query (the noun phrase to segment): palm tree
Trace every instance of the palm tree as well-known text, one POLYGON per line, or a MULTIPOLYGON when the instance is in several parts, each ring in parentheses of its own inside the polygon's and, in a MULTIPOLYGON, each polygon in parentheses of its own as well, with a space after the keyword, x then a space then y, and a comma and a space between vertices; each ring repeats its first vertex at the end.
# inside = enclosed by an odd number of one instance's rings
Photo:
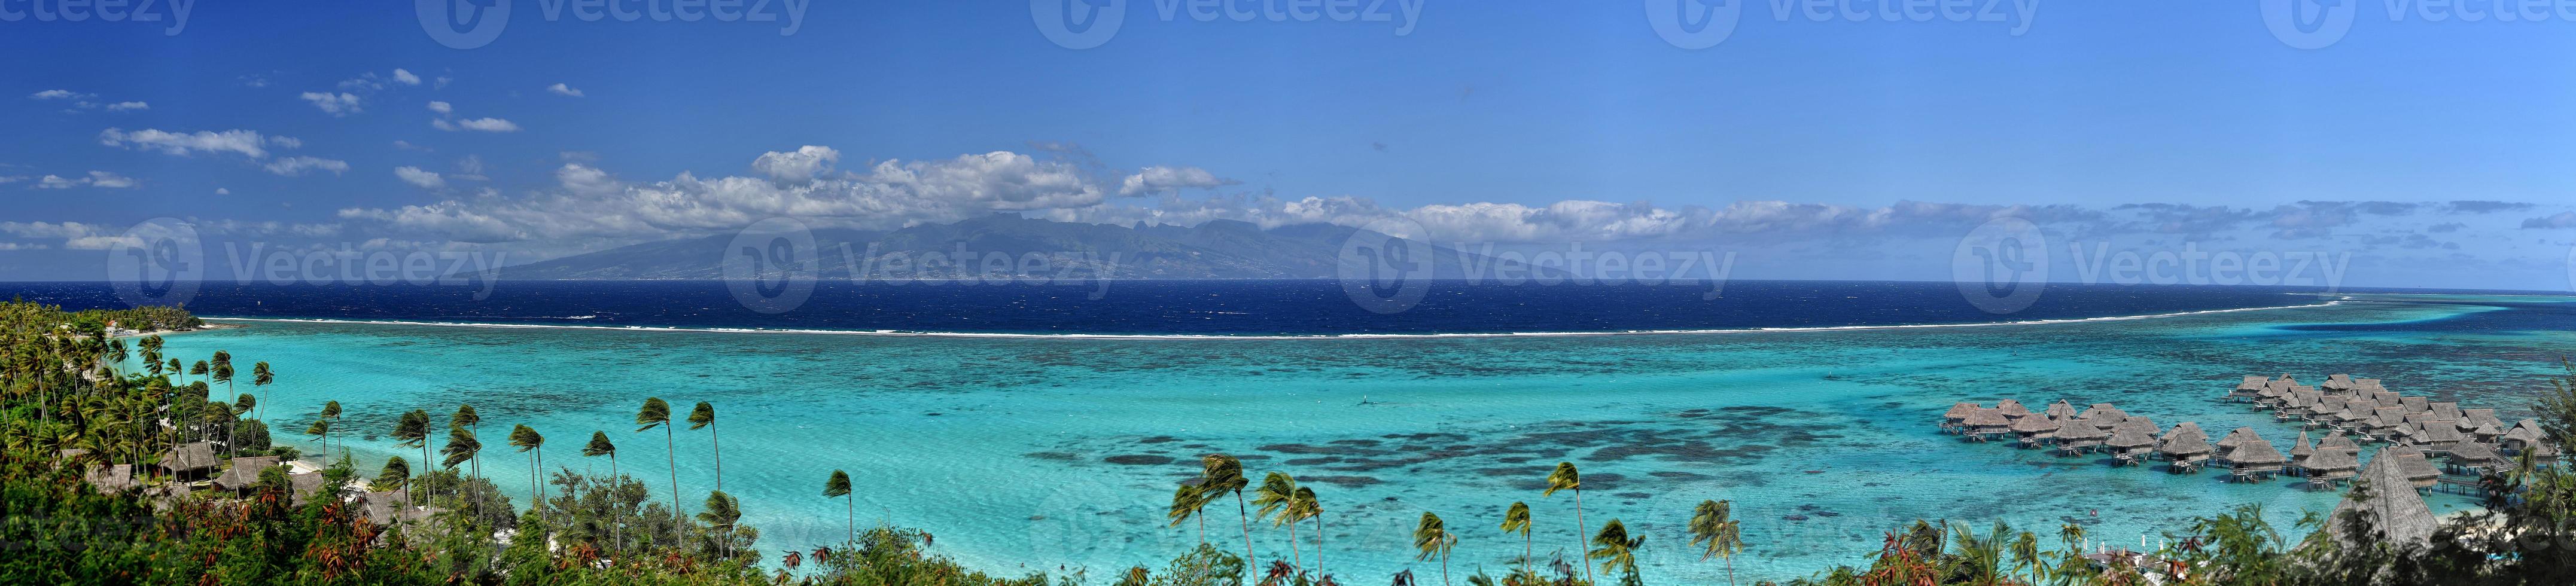
MULTIPOLYGON (((1572 490, 1574 494, 1575 514, 1577 521, 1578 551, 1583 551, 1581 533, 1585 525, 1582 518, 1580 474, 1575 465, 1568 462, 1560 462, 1547 478, 1548 487, 1543 491, 1542 496, 1551 496, 1555 492, 1561 490, 1572 490)), ((1587 583, 1594 580, 1590 565, 1584 563, 1587 583)))
POLYGON ((2010 545, 2010 551, 2015 564, 2021 568, 2026 582, 2035 584, 2044 581, 2043 574, 2046 570, 2041 560, 2037 538, 2031 531, 2022 531, 2010 545))
POLYGON ((1249 534, 1249 514, 1241 493, 1248 485, 1248 479, 1244 477, 1240 461, 1232 456, 1221 454, 1210 454, 1203 457, 1203 468, 1200 486, 1212 496, 1231 492, 1238 499, 1238 510, 1246 549, 1245 568, 1255 568, 1259 567, 1254 561, 1253 550, 1249 534))
MULTIPOLYGON (((274 377, 268 363, 263 361, 253 363, 253 385, 260 391, 264 398, 265 392, 264 388, 273 382, 274 377)), ((328 416, 338 417, 335 400, 327 410, 328 416)))
POLYGON ((1202 545, 1206 544, 1203 509, 1211 500, 1195 481, 1177 485, 1167 514, 1171 527, 1178 527, 1195 517, 1199 522, 1199 541, 1202 545))
MULTIPOLYGON (((417 409, 400 415, 393 431, 389 435, 399 446, 418 447, 423 451, 421 460, 425 463, 429 461, 427 447, 430 418, 426 411, 417 409)), ((419 495, 412 495, 415 501, 419 495)))
POLYGON ((1510 505, 1500 529, 1507 534, 1517 533, 1523 536, 1525 541, 1525 551, 1521 559, 1524 571, 1528 571, 1533 560, 1534 543, 1531 539, 1532 518, 1530 508, 1523 502, 1515 502, 1510 505))
POLYGON ((696 518, 709 524, 716 534, 719 551, 726 557, 730 557, 730 546, 733 539, 734 528, 742 515, 737 499, 720 490, 711 492, 705 502, 701 512, 696 514, 696 518))
POLYGON ((398 486, 407 485, 411 476, 410 468, 405 459, 398 455, 388 457, 377 478, 373 483, 380 485, 388 484, 398 486))
POLYGON ((1311 487, 1300 486, 1296 491, 1296 496, 1290 507, 1299 520, 1311 518, 1315 520, 1315 531, 1318 541, 1318 552, 1314 571, 1322 575, 1321 556, 1324 546, 1324 530, 1320 503, 1311 487))
POLYGON ((258 402, 256 398, 249 394, 239 394, 228 412, 226 449, 236 455, 240 453, 239 448, 235 445, 241 415, 249 413, 255 408, 258 402))
MULTIPOLYGON (((451 415, 451 434, 453 438, 453 428, 461 428, 469 430, 468 439, 479 436, 479 413, 469 404, 460 404, 458 410, 451 415)), ((472 450, 466 454, 473 477, 481 478, 479 466, 479 442, 475 442, 472 450)))
POLYGON ((1592 542, 1597 547, 1586 554, 1587 559, 1600 560, 1605 568, 1615 566, 1621 569, 1627 577, 1633 580, 1636 574, 1634 552, 1642 544, 1642 538, 1633 538, 1629 535, 1622 522, 1614 518, 1608 522, 1600 532, 1594 536, 1592 542))
POLYGON ((325 449, 326 455, 328 450, 327 445, 331 423, 328 418, 317 418, 317 420, 307 428, 304 433, 308 435, 316 436, 325 443, 325 449))
MULTIPOLYGON (((233 394, 235 390, 233 383, 235 371, 229 353, 218 349, 213 355, 211 362, 211 381, 225 384, 227 394, 233 394)), ((264 409, 255 417, 264 418, 264 409)))
MULTIPOLYGON (((622 484, 622 477, 617 474, 616 448, 603 431, 595 431, 592 437, 582 450, 582 456, 587 457, 608 456, 612 469, 612 473, 609 481, 613 496, 616 485, 622 484)), ((612 530, 612 550, 622 550, 622 540, 616 535, 616 530, 622 523, 612 518, 610 522, 612 530)))
POLYGON ((188 371, 188 375, 204 377, 210 374, 211 370, 209 361, 201 360, 190 365, 188 371))
POLYGON ((636 431, 641 432, 658 427, 666 430, 666 455, 669 459, 672 500, 672 514, 676 516, 682 514, 678 506, 679 488, 676 481, 676 466, 675 439, 669 426, 671 415, 669 403, 658 397, 648 397, 636 415, 635 423, 639 425, 636 431))
POLYGON ((722 492, 722 477, 720 439, 716 430, 712 428, 715 422, 715 411, 710 402, 702 401, 696 404, 687 419, 693 431, 702 428, 709 428, 712 451, 714 458, 716 478, 716 491, 722 492))
POLYGON ((541 465, 539 450, 545 442, 544 437, 533 429, 523 424, 514 427, 508 438, 509 445, 518 448, 518 451, 529 454, 531 466, 531 493, 530 497, 532 506, 542 505, 543 499, 539 485, 541 465))
POLYGON ((1294 518, 1293 504, 1297 487, 1294 478, 1286 473, 1274 471, 1266 474, 1264 480, 1255 492, 1252 502, 1265 519, 1274 519, 1274 526, 1287 526, 1289 533, 1292 555, 1291 566, 1300 565, 1295 528, 1295 522, 1301 519, 1294 518))
MULTIPOLYGON (((327 401, 320 413, 321 418, 332 421, 335 425, 338 419, 341 415, 341 405, 335 400, 331 401, 327 401)), ((327 436, 326 439, 325 451, 327 460, 330 447, 327 443, 327 436)), ((255 382, 255 387, 265 383, 255 382)), ((266 363, 258 363, 263 365, 266 363)))
MULTIPOLYGON (((461 464, 471 461, 479 454, 480 446, 479 440, 471 429, 462 424, 451 423, 448 442, 440 449, 444 457, 440 464, 452 472, 461 464)), ((474 487, 459 481, 460 494, 473 499, 477 518, 481 516, 481 503, 483 499, 474 494, 474 487)))
POLYGON ((1721 557, 1726 559, 1730 585, 1734 583, 1731 561, 1732 556, 1742 549, 1739 521, 1731 519, 1731 501, 1708 500, 1698 505, 1688 525, 1693 544, 1704 544, 1705 550, 1703 561, 1711 557, 1721 557))
POLYGON ((849 542, 855 543, 854 499, 848 499, 852 492, 852 486, 850 478, 845 471, 835 469, 830 476, 822 494, 828 498, 845 498, 845 506, 849 520, 849 542))
POLYGON ((1436 556, 1441 560, 1444 586, 1448 584, 1447 562, 1449 553, 1456 543, 1456 536, 1445 530, 1445 523, 1435 514, 1426 511, 1421 517, 1413 536, 1418 560, 1428 561, 1436 556))

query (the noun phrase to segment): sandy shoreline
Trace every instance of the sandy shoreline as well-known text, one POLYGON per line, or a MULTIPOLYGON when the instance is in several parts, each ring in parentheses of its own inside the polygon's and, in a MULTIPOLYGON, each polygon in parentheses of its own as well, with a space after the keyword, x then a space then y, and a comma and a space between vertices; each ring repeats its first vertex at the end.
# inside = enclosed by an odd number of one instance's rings
POLYGON ((243 324, 225 324, 209 322, 196 329, 142 332, 110 336, 113 338, 137 338, 155 336, 162 336, 219 330, 245 328, 250 326, 243 324))

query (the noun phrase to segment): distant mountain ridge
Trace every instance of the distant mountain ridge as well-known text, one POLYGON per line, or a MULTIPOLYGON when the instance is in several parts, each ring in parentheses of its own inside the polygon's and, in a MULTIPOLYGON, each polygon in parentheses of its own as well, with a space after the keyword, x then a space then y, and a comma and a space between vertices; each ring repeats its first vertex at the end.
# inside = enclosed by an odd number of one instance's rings
MULTIPOLYGON (((1195 226, 1086 224, 994 215, 945 224, 926 224, 890 231, 814 229, 824 278, 847 278, 860 273, 876 279, 948 279, 1029 272, 1023 264, 1035 258, 1049 274, 1126 279, 1291 279, 1336 277, 1344 245, 1356 236, 1364 243, 1401 242, 1402 254, 1429 254, 1434 278, 1461 279, 1470 267, 1551 274, 1563 271, 1541 268, 1331 224, 1298 224, 1264 230, 1248 222, 1218 220, 1195 226), (958 252, 966 252, 968 261, 958 262, 958 252)), ((735 234, 651 242, 503 268, 502 278, 546 280, 711 280, 724 278, 723 258, 735 234)))

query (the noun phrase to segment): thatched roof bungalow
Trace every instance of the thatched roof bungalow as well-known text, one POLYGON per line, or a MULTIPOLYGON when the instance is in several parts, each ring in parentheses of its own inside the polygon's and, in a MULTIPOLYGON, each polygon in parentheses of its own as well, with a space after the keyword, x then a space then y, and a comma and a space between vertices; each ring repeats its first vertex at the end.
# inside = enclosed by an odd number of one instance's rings
POLYGON ((2339 450, 2316 450, 2296 463, 2307 477, 2312 487, 2330 487, 2334 482, 2354 477, 2360 465, 2356 458, 2339 450))
POLYGON ((2002 415, 2008 418, 2017 419, 2035 414, 2017 401, 2012 399, 2004 399, 1999 402, 1996 408, 2002 415))
POLYGON ((2425 455, 2415 450, 2400 448, 2384 448, 2374 456, 2373 464, 2380 458, 2392 456, 2413 485, 2418 488, 2429 488, 2435 485, 2442 474, 2440 468, 2431 463, 2425 455))
POLYGON ((2369 487, 2349 496, 2337 505, 2326 523, 2329 531, 2347 547, 2371 547, 2385 542, 2420 546, 2429 543, 2440 522, 2416 491, 2399 489, 2412 483, 2403 465, 2402 449, 2383 449, 2360 476, 2369 487), (2345 519, 2358 514, 2370 522, 2376 535, 2350 535, 2345 519))
POLYGON ((2141 460, 2154 449, 2156 441, 2150 432, 2153 428, 2123 427, 2114 432, 2103 444, 2112 450, 2119 463, 2126 464, 2141 460))
POLYGON ((2101 444, 2110 436, 2094 420, 2080 419, 2063 421, 2056 435, 2056 442, 2059 447, 2069 453, 2076 453, 2101 444))
POLYGON ((2226 456, 2235 476, 2240 479, 2253 479, 2257 480, 2278 472, 2288 463, 2288 458, 2269 442, 2256 438, 2238 443, 2226 456))
POLYGON ((96 491, 102 494, 111 494, 133 489, 139 486, 134 476, 134 466, 123 464, 92 465, 84 474, 84 480, 93 486, 96 491))
POLYGON ((255 486, 262 471, 268 468, 280 466, 279 458, 271 456, 247 457, 233 459, 232 467, 213 480, 215 487, 222 490, 238 493, 255 486))
POLYGON ((1987 437, 2009 433, 2012 421, 1998 410, 1989 408, 1978 410, 1967 417, 1963 423, 1965 432, 1973 439, 1981 441, 1987 437))
POLYGON ((202 478, 216 470, 221 462, 215 455, 214 444, 210 442, 183 443, 173 450, 165 450, 156 465, 165 473, 183 479, 191 479, 202 478))
POLYGON ((2079 412, 2066 400, 2062 399, 2050 404, 2045 408, 2044 415, 2053 419, 2068 419, 2076 417, 2079 412))
POLYGON ((2463 442, 2452 446, 2447 455, 2448 464, 2453 473, 2465 476, 2476 476, 2487 470, 2497 469, 2505 465, 2505 461, 2491 444, 2475 442, 2463 442))
POLYGON ((2197 430, 2171 437, 2158 448, 2157 453, 2173 463, 2168 470, 2175 472, 2186 472, 2193 471, 2213 456, 2214 448, 2197 430))

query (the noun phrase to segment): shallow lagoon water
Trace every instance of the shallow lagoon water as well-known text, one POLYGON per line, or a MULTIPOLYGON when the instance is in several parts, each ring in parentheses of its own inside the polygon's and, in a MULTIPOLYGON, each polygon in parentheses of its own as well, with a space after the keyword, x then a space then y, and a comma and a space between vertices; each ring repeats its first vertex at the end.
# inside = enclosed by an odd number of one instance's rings
MULTIPOLYGON (((853 473, 859 524, 886 522, 933 531, 938 551, 994 573, 1086 568, 1097 578, 1137 563, 1154 567, 1198 541, 1196 527, 1167 528, 1163 513, 1174 483, 1196 474, 1195 456, 1216 450, 1241 456, 1250 472, 1289 471, 1316 488, 1326 505, 1324 568, 1347 581, 1373 581, 1408 566, 1427 578, 1438 563, 1410 561, 1409 532, 1421 511, 1439 512, 1461 536, 1451 571, 1499 570, 1521 551, 1520 539, 1495 530, 1505 506, 1522 499, 1536 510, 1539 555, 1576 547, 1570 495, 1539 496, 1540 481, 1557 460, 1575 461, 1586 474, 1584 519, 1595 526, 1616 517, 1647 540, 1640 558, 1650 581, 1722 579, 1721 566, 1690 553, 1682 526, 1700 499, 1732 499, 1751 548, 1735 561, 1743 581, 1804 576, 1875 550, 1880 533, 1917 518, 2010 522, 2053 538, 2057 524, 2080 521, 2099 544, 2131 544, 2239 504, 2259 504, 2281 526, 2340 497, 2281 481, 2230 485, 2218 474, 2176 475, 1941 436, 1932 425, 1954 400, 2111 403, 2167 426, 2186 419, 2218 431, 2252 425, 2285 450, 2296 429, 2217 398, 2243 374, 2383 377, 2392 389, 2497 408, 2511 420, 2576 341, 2576 300, 2549 297, 2361 296, 2340 305, 2059 324, 1715 334, 1351 339, 1115 339, 940 337, 521 328, 253 321, 248 328, 169 336, 170 354, 185 358, 221 349, 277 368, 267 411, 278 429, 300 429, 328 399, 347 407, 345 429, 380 435, 401 411, 473 403, 487 420, 484 470, 524 503, 528 464, 500 442, 509 425, 526 422, 551 438, 546 465, 606 472, 605 460, 578 458, 575 445, 602 429, 622 446, 619 467, 668 497, 662 432, 633 433, 633 411, 647 395, 719 407, 726 490, 738 496, 770 555, 840 539, 845 505, 819 495, 823 478, 836 467, 853 473)), ((681 501, 692 509, 716 483, 705 431, 678 431, 681 501)), ((1232 506, 1210 507, 1206 538, 1230 550, 1244 547, 1232 506)), ((1262 524, 1252 535, 1261 560, 1290 555, 1285 532, 1262 524)), ((399 449, 379 436, 345 437, 367 467, 399 449)), ((2435 494, 2437 510, 2470 506, 2464 497, 2435 494)))

